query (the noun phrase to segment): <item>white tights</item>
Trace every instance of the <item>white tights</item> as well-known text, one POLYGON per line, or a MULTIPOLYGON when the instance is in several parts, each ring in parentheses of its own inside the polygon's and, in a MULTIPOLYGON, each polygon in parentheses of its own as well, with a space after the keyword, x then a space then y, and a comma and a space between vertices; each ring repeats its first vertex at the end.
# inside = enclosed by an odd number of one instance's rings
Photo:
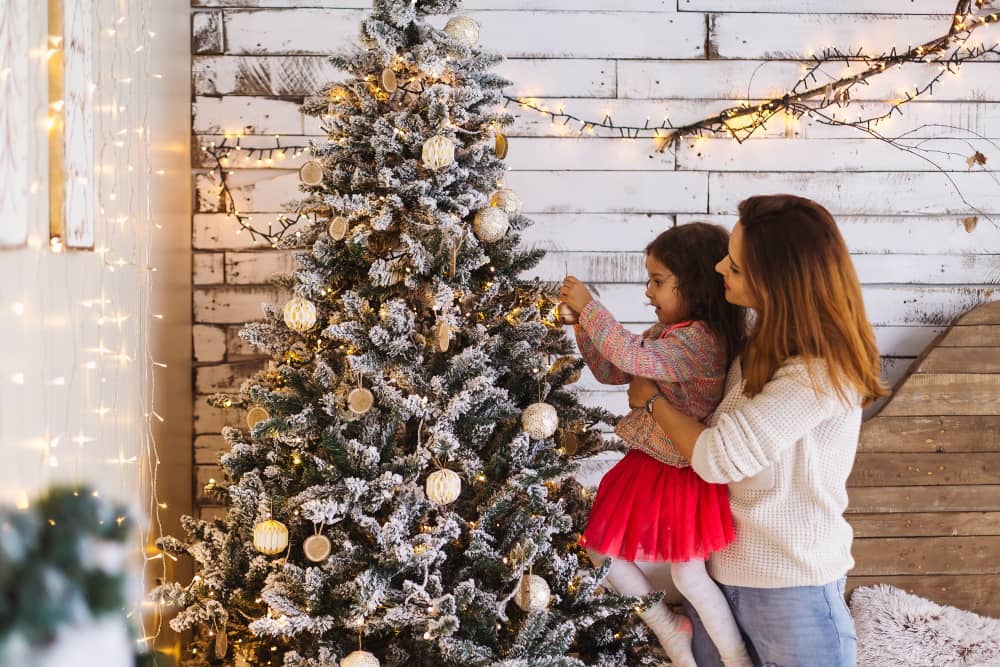
MULTIPOLYGON (((671 563, 671 573, 675 586, 697 611, 708 634, 717 647, 726 667, 753 667, 726 598, 707 572, 704 561, 693 560, 680 563, 671 563)), ((671 613, 664 603, 660 602, 640 614, 660 641, 673 663, 681 667, 696 667, 691 648, 691 624, 688 618, 671 613)), ((635 597, 644 596, 654 592, 652 584, 636 563, 614 559, 606 580, 618 594, 635 597)), ((601 565, 608 556, 588 549, 591 560, 597 565, 601 565)))

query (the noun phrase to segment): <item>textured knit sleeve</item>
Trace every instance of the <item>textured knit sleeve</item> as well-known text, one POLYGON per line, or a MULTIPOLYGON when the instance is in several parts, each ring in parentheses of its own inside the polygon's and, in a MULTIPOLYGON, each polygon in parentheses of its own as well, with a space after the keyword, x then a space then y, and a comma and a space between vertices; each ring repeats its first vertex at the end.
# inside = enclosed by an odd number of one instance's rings
POLYGON ((617 322, 605 306, 595 299, 588 303, 579 316, 579 327, 585 331, 599 354, 624 373, 663 382, 683 382, 694 379, 718 376, 720 363, 716 353, 719 349, 715 337, 701 324, 678 328, 659 338, 648 339, 630 332, 617 322))
POLYGON ((829 385, 827 371, 816 368, 813 374, 819 385, 819 392, 814 389, 806 363, 800 360, 792 360, 781 367, 757 395, 751 398, 740 408, 716 415, 715 425, 704 430, 697 439, 691 461, 692 467, 703 480, 714 483, 728 483, 754 476, 777 460, 781 454, 830 417, 853 408, 838 397, 829 385))
POLYGON ((623 372, 602 355, 584 329, 577 324, 574 330, 580 354, 598 381, 604 384, 615 385, 627 384, 631 381, 632 377, 623 372))

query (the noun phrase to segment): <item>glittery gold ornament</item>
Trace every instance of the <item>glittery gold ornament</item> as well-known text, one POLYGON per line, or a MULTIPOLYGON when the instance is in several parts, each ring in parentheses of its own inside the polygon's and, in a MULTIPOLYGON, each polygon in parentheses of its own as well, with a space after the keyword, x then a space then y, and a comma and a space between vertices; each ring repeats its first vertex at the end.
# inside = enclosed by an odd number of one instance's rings
POLYGON ((280 522, 272 519, 269 519, 256 524, 253 531, 253 545, 260 552, 266 555, 274 555, 279 553, 286 549, 288 545, 288 530, 286 526, 280 522))
POLYGON ((578 315, 567 303, 560 303, 558 306, 558 317, 562 324, 571 325, 578 322, 578 315))
POLYGON ((304 184, 311 187, 321 184, 323 179, 323 169, 321 164, 317 161, 312 160, 307 162, 300 167, 299 172, 300 181, 304 184))
POLYGON ((480 26, 476 21, 468 17, 462 16, 457 16, 450 19, 446 24, 443 30, 444 32, 464 45, 471 48, 478 44, 480 33, 480 26))
POLYGON ((509 222, 507 214, 502 209, 494 207, 488 207, 477 212, 473 222, 473 230, 477 238, 486 243, 494 243, 502 239, 506 234, 509 229, 509 222))
POLYGON ((317 310, 315 304, 308 300, 301 297, 294 297, 286 303, 283 309, 283 316, 285 324, 291 329, 295 331, 302 332, 308 331, 316 324, 317 316, 317 310))
POLYGON ((578 382, 581 378, 581 369, 574 367, 578 358, 571 356, 560 356, 553 362, 551 370, 552 374, 560 374, 568 368, 573 368, 573 369, 567 377, 565 381, 568 385, 578 382))
POLYGON ((354 388, 349 394, 347 402, 349 410, 358 415, 366 414, 372 407, 374 403, 374 398, 372 392, 366 388, 362 387, 354 388))
POLYGON ((252 429, 256 424, 270 418, 268 411, 262 407, 258 406, 254 406, 249 409, 246 417, 248 428, 252 429))
POLYGON ((539 402, 528 406, 523 412, 521 418, 522 427, 531 438, 541 440, 551 437, 557 430, 559 423, 559 417, 554 407, 548 403, 539 402))
POLYGON ((504 211, 509 215, 517 215, 521 213, 523 206, 522 198, 513 190, 509 188, 501 188, 492 195, 490 202, 491 206, 497 207, 504 211))
POLYGON ((327 228, 327 232, 331 239, 339 241, 345 237, 349 227, 348 222, 343 216, 337 216, 331 220, 327 228))
POLYGON ((437 505, 445 505, 449 504, 458 498, 461 492, 461 479, 458 474, 451 470, 447 469, 440 469, 428 476, 425 486, 427 498, 437 505))
POLYGON ((380 667, 380 662, 372 653, 361 650, 357 650, 344 657, 340 662, 340 667, 380 667))
POLYGON ((326 560, 332 551, 332 545, 329 539, 324 535, 317 533, 307 538, 303 543, 303 552, 310 561, 315 562, 322 562, 326 560))
POLYGON ((422 148, 422 160, 425 166, 433 170, 441 169, 449 166, 454 163, 455 155, 455 143, 447 137, 441 135, 437 135, 425 141, 422 148))
POLYGON ((519 585, 518 590, 514 598, 515 603, 524 611, 531 611, 543 609, 547 607, 549 603, 551 595, 550 588, 544 578, 534 574, 522 575, 519 585))

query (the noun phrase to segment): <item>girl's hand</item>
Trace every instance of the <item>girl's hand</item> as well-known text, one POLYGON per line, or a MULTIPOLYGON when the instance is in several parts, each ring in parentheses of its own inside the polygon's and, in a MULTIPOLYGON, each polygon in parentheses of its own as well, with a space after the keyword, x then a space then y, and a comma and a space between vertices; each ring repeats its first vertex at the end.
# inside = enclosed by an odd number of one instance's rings
POLYGON ((564 280, 559 292, 560 300, 565 303, 578 314, 581 313, 585 306, 594 299, 586 285, 573 276, 567 276, 564 280))
POLYGON ((634 376, 629 385, 628 393, 629 407, 632 408, 645 407, 647 401, 653 396, 659 392, 657 385, 651 379, 634 376))

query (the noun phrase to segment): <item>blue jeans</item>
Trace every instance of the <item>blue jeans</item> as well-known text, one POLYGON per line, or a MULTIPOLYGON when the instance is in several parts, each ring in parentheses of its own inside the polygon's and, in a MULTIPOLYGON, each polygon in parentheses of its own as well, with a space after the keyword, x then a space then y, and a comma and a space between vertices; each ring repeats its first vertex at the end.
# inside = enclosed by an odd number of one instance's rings
MULTIPOLYGON (((746 642, 748 650, 757 667, 855 667, 857 638, 853 620, 844 599, 845 577, 823 586, 807 586, 769 589, 719 585, 727 599, 746 642)), ((720 656, 695 611, 685 600, 684 606, 694 625, 693 653, 699 667, 722 667, 720 656)))

